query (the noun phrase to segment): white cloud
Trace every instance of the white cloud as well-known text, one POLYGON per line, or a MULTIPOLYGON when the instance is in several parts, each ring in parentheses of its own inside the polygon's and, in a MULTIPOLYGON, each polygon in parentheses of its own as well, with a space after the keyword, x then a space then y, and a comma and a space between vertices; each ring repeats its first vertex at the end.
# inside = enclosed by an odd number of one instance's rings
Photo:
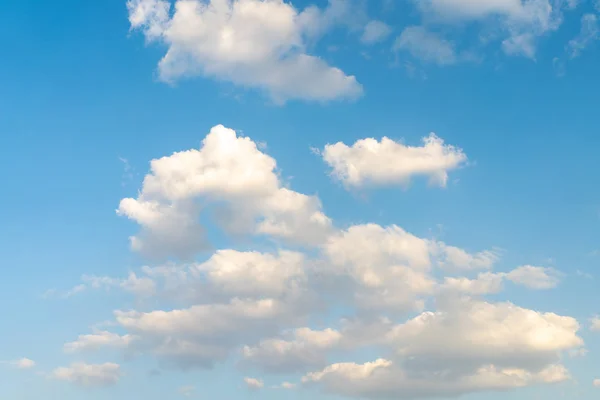
POLYGON ((443 140, 432 134, 423 139, 423 146, 419 147, 408 146, 385 137, 378 141, 372 138, 358 140, 350 147, 341 142, 326 145, 322 153, 324 161, 333 169, 332 175, 348 187, 380 186, 391 185, 408 185, 413 177, 421 175, 429 177, 430 183, 445 187, 447 183, 448 172, 461 166, 468 160, 462 149, 453 146, 444 144, 443 140))
POLYGON ((421 26, 411 26, 404 29, 400 35, 396 40, 393 47, 395 51, 408 51, 412 56, 425 62, 441 65, 448 65, 455 64, 458 60, 454 44, 421 26))
MULTIPOLYGON (((215 214, 216 221, 227 232, 255 234, 306 241, 306 236, 316 236, 310 247, 290 252, 278 243, 275 250, 259 252, 222 249, 195 262, 145 266, 125 279, 86 277, 86 286, 118 289, 143 298, 143 308, 125 308, 114 312, 115 327, 121 334, 96 331, 64 346, 66 351, 117 348, 127 356, 142 356, 158 361, 160 367, 209 368, 220 362, 233 362, 250 373, 304 373, 303 385, 314 385, 332 393, 356 397, 409 399, 508 389, 567 380, 570 374, 561 363, 561 356, 579 354, 585 350, 577 321, 570 317, 526 309, 506 301, 492 302, 486 295, 502 295, 502 284, 508 280, 531 289, 546 289, 556 286, 560 274, 552 269, 525 265, 508 272, 493 271, 501 253, 495 250, 472 252, 429 238, 419 237, 394 224, 386 227, 374 224, 351 225, 337 230, 322 211, 319 199, 294 192, 281 182, 274 159, 260 151, 254 142, 218 125, 205 139, 201 148, 154 160, 137 199, 127 199, 120 211, 141 224, 142 230, 133 242, 173 256, 186 247, 191 255, 208 244, 204 241, 181 243, 189 230, 202 234, 198 211, 191 206, 222 206, 229 215, 215 214), (194 224, 180 226, 167 219, 175 212, 194 224), (375 362, 363 363, 365 355, 371 355, 375 362)), ((75 365, 55 371, 54 376, 82 385, 114 384, 121 375, 117 364, 75 365)), ((449 163, 435 169, 409 167, 404 179, 410 179, 416 171, 445 182, 449 163)), ((264 388, 263 381, 248 377, 245 384, 252 389, 264 388)), ((412 163, 416 159, 411 148, 395 143, 412 163)), ((415 148, 416 153, 429 162, 424 148, 415 148)), ((280 384, 277 388, 292 388, 294 384, 280 384)), ((440 143, 442 155, 449 149, 440 143)))
POLYGON ((328 64, 320 58, 307 53, 308 44, 333 25, 341 23, 348 14, 344 1, 332 1, 327 9, 322 10, 313 5, 299 12, 289 3, 279 0, 212 0, 205 2, 198 0, 176 0, 171 14, 171 2, 164 0, 128 0, 130 28, 142 30, 148 41, 156 41, 166 44, 168 49, 158 66, 160 80, 170 82, 186 77, 199 75, 233 83, 240 86, 264 90, 275 100, 281 102, 290 99, 299 99, 325 101, 342 98, 354 98, 362 94, 362 88, 355 78, 328 64))
POLYGON ((600 387, 600 379, 594 379, 592 383, 594 387, 600 387))
POLYGON ((84 387, 95 387, 110 386, 116 384, 119 380, 121 376, 120 365, 112 363, 96 364, 74 363, 69 367, 61 367, 54 370, 52 374, 55 379, 70 382, 76 385, 84 387))
POLYGON ((509 303, 491 303, 462 299, 444 306, 438 312, 427 312, 393 328, 387 336, 389 343, 395 350, 395 354, 390 358, 363 364, 349 363, 333 364, 320 371, 307 374, 303 379, 304 384, 319 384, 327 391, 335 394, 355 397, 382 398, 415 398, 458 395, 469 392, 511 389, 538 383, 558 382, 570 378, 567 371, 560 363, 560 352, 581 347, 584 342, 576 335, 579 327, 575 319, 550 313, 540 313, 515 306, 509 303))
POLYGON ((245 376, 244 381, 249 390, 256 390, 260 389, 264 387, 264 385, 263 381, 255 378, 246 377, 245 376))
POLYGON ((585 14, 581 20, 581 30, 578 36, 570 41, 566 47, 571 58, 575 58, 579 56, 583 50, 584 50, 595 41, 600 39, 600 27, 597 14, 585 14))
POLYGON ((215 204, 219 209, 215 219, 227 232, 265 234, 301 244, 313 244, 321 242, 331 229, 331 221, 322 211, 319 199, 296 192, 284 187, 278 176, 274 159, 260 151, 251 139, 237 136, 235 131, 219 125, 213 127, 202 143, 202 148, 180 152, 151 162, 151 172, 145 177, 142 189, 137 199, 127 198, 121 201, 118 212, 141 225, 142 229, 140 234, 131 238, 132 248, 149 256, 164 257, 172 256, 187 258, 209 247, 199 220, 201 205, 215 204))
POLYGON ((361 42, 365 44, 373 44, 384 40, 392 33, 392 28, 384 22, 376 20, 373 20, 365 25, 363 33, 361 37, 361 42))
POLYGON ((76 341, 64 344, 64 350, 69 353, 84 351, 97 350, 103 347, 120 348, 125 348, 131 344, 136 338, 135 336, 127 335, 121 336, 117 334, 105 331, 100 331, 93 334, 84 335, 80 335, 76 341))
POLYGON ((550 289, 555 287, 560 283, 559 272, 551 268, 537 267, 528 265, 524 265, 515 269, 506 275, 507 279, 517 284, 525 286, 531 289, 550 289))

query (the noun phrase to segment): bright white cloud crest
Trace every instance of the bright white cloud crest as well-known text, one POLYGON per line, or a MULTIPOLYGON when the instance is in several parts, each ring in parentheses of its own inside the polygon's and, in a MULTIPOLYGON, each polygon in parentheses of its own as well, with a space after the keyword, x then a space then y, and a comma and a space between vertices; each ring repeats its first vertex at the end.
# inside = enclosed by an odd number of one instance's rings
MULTIPOLYGON (((240 367, 263 372, 267 375, 296 374, 297 381, 265 386, 262 377, 243 380, 250 390, 312 386, 342 396, 408 399, 517 388, 535 384, 554 383, 569 379, 569 373, 561 363, 561 353, 578 351, 584 347, 577 321, 571 317, 525 309, 507 301, 491 302, 485 295, 501 294, 506 281, 534 290, 552 289, 562 276, 554 269, 527 265, 505 272, 494 270, 501 253, 489 249, 473 253, 431 238, 421 238, 395 225, 361 224, 338 229, 324 213, 319 199, 284 187, 273 158, 261 151, 253 141, 222 126, 213 127, 201 147, 154 160, 137 198, 123 199, 118 212, 137 222, 142 230, 132 241, 134 250, 154 250, 165 256, 193 256, 207 247, 198 213, 211 201, 224 207, 228 215, 217 214, 224 229, 252 237, 284 238, 289 243, 303 243, 303 250, 249 251, 221 249, 204 261, 145 266, 125 279, 86 277, 90 288, 119 288, 141 299, 165 300, 180 307, 164 309, 114 311, 114 324, 123 334, 97 331, 65 345, 65 351, 73 353, 110 348, 136 355, 155 357, 163 368, 208 368, 233 357, 240 367), (341 355, 347 361, 363 349, 380 356, 369 363, 338 362, 341 355), (339 309, 348 310, 342 318, 333 312, 339 309), (320 327, 309 321, 331 321, 320 327)), ((381 183, 405 181, 415 174, 427 174, 439 184, 445 184, 447 171, 467 160, 463 152, 431 136, 422 148, 410 148, 395 142, 367 140, 352 148, 339 144, 340 151, 324 150, 338 161, 343 171, 353 170, 344 181, 356 185, 371 180, 381 183), (369 163, 371 151, 386 153, 385 172, 369 163)), ((118 364, 76 364, 55 370, 54 377, 85 386, 116 384, 121 375, 118 364)))

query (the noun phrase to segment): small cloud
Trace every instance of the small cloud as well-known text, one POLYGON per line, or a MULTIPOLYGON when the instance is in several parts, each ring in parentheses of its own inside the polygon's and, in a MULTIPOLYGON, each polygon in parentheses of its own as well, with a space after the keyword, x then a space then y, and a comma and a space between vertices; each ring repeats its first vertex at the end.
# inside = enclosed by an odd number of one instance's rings
POLYGON ((392 30, 390 26, 381 21, 373 20, 368 23, 365 27, 363 33, 361 37, 361 42, 368 45, 373 44, 380 42, 384 40, 391 34, 392 30))
POLYGON ((10 361, 0 361, 0 364, 6 364, 18 369, 30 369, 36 366, 36 362, 30 359, 26 358, 21 358, 21 359, 10 361))
POLYGON ((593 382, 593 386, 596 387, 600 387, 600 379, 594 379, 593 382))
POLYGON ((284 382, 279 385, 274 386, 273 388, 276 389, 287 389, 289 390, 294 389, 298 386, 296 384, 288 382, 284 382))
POLYGON ((244 380, 248 389, 253 390, 258 390, 264 387, 264 384, 262 380, 260 380, 253 378, 245 377, 244 380))
POLYGON ((193 386, 184 386, 180 388, 179 387, 178 393, 185 397, 189 397, 193 395, 195 391, 195 387, 193 386))

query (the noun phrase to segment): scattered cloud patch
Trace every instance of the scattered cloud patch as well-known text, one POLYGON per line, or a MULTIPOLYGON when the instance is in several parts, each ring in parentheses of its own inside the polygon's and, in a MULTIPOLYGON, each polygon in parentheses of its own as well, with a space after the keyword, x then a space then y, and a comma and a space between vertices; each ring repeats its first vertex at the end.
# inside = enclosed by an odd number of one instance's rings
POLYGON ((113 363, 96 364, 74 363, 69 367, 61 367, 54 370, 52 374, 55 379, 70 382, 78 386, 85 387, 102 387, 115 385, 121 377, 120 365, 113 363))
POLYGON ((363 33, 361 37, 361 42, 364 44, 374 44, 382 41, 386 39, 392 32, 392 28, 384 22, 376 20, 373 20, 365 25, 363 33))
POLYGON ((348 3, 334 0, 324 10, 312 5, 300 11, 287 2, 279 0, 238 0, 224 1, 176 0, 174 4, 166 0, 129 0, 127 4, 131 29, 143 31, 148 42, 158 42, 166 45, 168 49, 158 66, 158 76, 162 81, 169 82, 192 76, 205 76, 232 83, 239 86, 265 91, 274 100, 281 103, 291 99, 326 101, 344 98, 356 98, 362 94, 362 87, 354 76, 347 75, 340 69, 329 65, 320 58, 307 53, 308 42, 314 41, 333 26, 342 23, 350 11, 344 6, 348 3))
POLYGON ((347 188, 359 188, 367 186, 373 186, 408 185, 415 176, 427 176, 431 184, 443 187, 447 185, 449 171, 458 168, 466 163, 467 157, 463 150, 457 147, 445 144, 443 140, 432 133, 431 135, 423 139, 423 146, 409 146, 385 137, 378 141, 372 138, 362 139, 349 146, 341 142, 326 145, 321 153, 324 160, 332 169, 332 176, 343 183, 347 188))

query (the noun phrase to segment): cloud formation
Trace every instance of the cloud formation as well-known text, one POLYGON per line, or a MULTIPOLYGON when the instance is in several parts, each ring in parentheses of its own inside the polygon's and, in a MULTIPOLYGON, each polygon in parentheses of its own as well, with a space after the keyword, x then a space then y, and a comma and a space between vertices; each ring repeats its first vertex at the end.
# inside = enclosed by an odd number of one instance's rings
POLYGON ((435 133, 423 138, 423 146, 409 146, 385 137, 378 141, 372 138, 358 140, 351 147, 341 142, 326 145, 321 153, 324 160, 332 169, 332 176, 350 188, 358 188, 368 186, 408 185, 414 176, 427 176, 431 184, 445 187, 448 179, 448 172, 461 166, 467 161, 467 157, 461 148, 446 144, 435 133))
POLYGON ((341 70, 328 64, 320 58, 308 53, 309 44, 333 26, 342 22, 350 15, 345 2, 340 0, 332 0, 325 10, 312 5, 299 12, 290 3, 280 0, 176 0, 174 4, 166 0, 129 0, 127 4, 131 28, 143 32, 148 42, 161 42, 169 48, 157 67, 159 78, 168 83, 187 77, 200 75, 267 92, 272 99, 278 102, 294 99, 328 101, 343 98, 355 98, 361 95, 362 87, 354 76, 347 75, 341 70))
MULTIPOLYGON (((501 295, 506 281, 530 290, 550 290, 559 283, 561 274, 552 268, 524 265, 505 272, 494 270, 502 254, 495 250, 470 251, 432 238, 420 237, 396 225, 357 224, 339 228, 323 213, 319 198, 295 192, 283 185, 275 160, 250 140, 220 125, 213 128, 198 148, 153 160, 137 198, 122 199, 118 212, 141 224, 141 232, 131 240, 134 250, 158 250, 167 257, 181 258, 187 252, 191 260, 145 266, 123 278, 84 276, 85 284, 93 288, 111 288, 145 301, 145 307, 115 310, 113 325, 122 334, 99 330, 64 345, 67 352, 85 352, 113 348, 133 357, 144 356, 156 359, 161 368, 206 369, 231 360, 242 370, 269 375, 295 375, 299 382, 288 381, 270 388, 283 389, 314 387, 333 394, 351 397, 414 399, 486 391, 515 389, 531 385, 557 383, 571 378, 560 357, 584 350, 578 322, 572 317, 523 308, 508 301, 490 301, 488 294, 501 295), (208 247, 200 214, 208 203, 224 207, 228 215, 211 214, 225 232, 285 240, 264 251, 221 248, 199 262, 192 256, 208 247), (181 215, 186 224, 173 223, 172 215, 181 215), (288 250, 287 244, 304 243, 304 247, 288 250), (375 354, 371 362, 364 362, 364 354, 375 354)), ((467 161, 463 152, 431 135, 422 147, 409 147, 393 141, 366 139, 351 148, 341 143, 323 151, 324 158, 337 154, 340 168, 354 171, 344 182, 359 186, 375 180, 378 184, 406 183, 415 175, 425 175, 444 186, 449 171, 467 161), (387 158, 386 171, 368 161, 387 158), (378 157, 369 156, 369 151, 381 152, 378 157)), ((121 376, 119 364, 75 364, 55 370, 53 376, 85 387, 115 384, 121 376)), ((265 389, 262 377, 244 378, 250 390, 265 389)))

